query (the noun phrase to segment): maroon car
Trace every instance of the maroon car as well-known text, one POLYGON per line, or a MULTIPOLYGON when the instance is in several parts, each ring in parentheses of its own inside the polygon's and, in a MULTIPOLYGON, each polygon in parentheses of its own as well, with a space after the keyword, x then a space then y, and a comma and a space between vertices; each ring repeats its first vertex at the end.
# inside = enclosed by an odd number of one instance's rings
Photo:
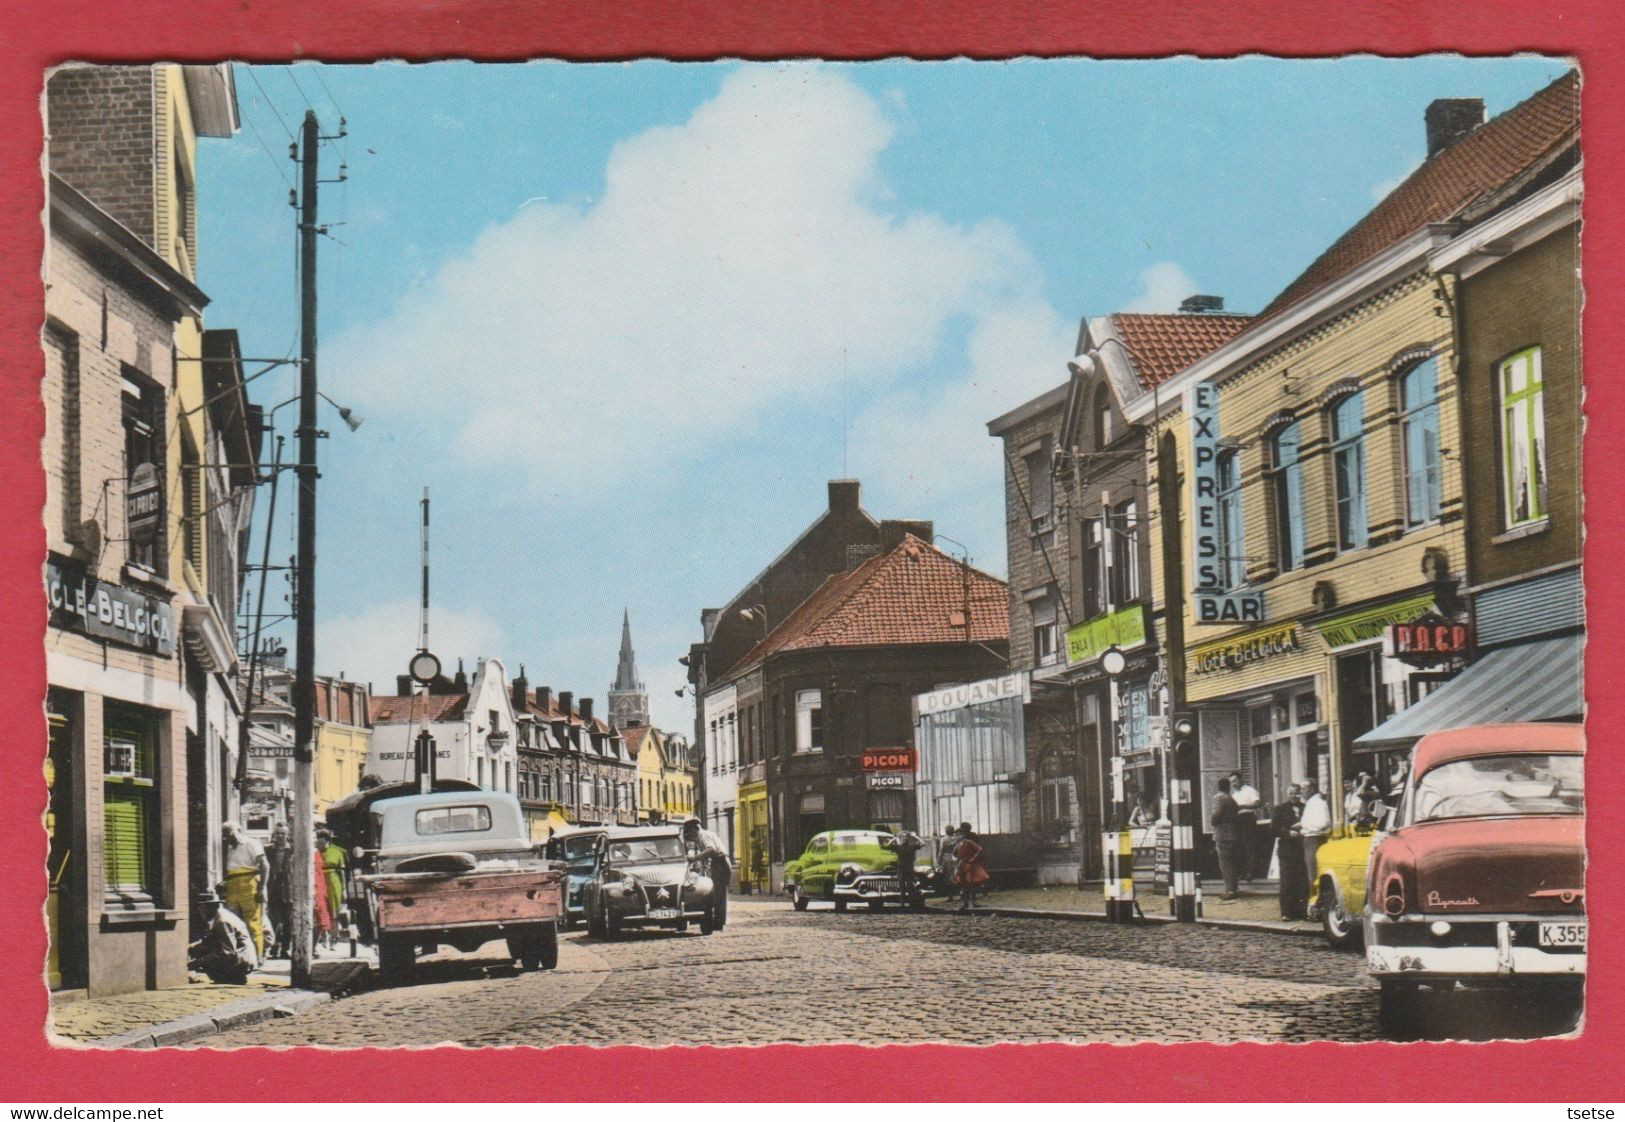
POLYGON ((1584 739, 1581 725, 1535 723, 1470 727, 1429 734, 1416 744, 1410 776, 1390 832, 1381 837, 1372 851, 1364 925, 1368 968, 1380 985, 1383 1027, 1400 1032, 1416 1020, 1422 990, 1448 990, 1460 985, 1543 985, 1573 993, 1583 986, 1586 958, 1586 918, 1584 908, 1584 739))

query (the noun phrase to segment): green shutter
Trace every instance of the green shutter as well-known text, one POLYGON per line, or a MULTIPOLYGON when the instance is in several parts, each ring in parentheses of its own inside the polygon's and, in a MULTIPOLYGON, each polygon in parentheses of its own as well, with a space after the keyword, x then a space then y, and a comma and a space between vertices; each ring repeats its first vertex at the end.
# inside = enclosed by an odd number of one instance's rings
POLYGON ((104 864, 106 889, 111 892, 142 892, 148 890, 148 790, 120 783, 108 783, 104 800, 104 864))

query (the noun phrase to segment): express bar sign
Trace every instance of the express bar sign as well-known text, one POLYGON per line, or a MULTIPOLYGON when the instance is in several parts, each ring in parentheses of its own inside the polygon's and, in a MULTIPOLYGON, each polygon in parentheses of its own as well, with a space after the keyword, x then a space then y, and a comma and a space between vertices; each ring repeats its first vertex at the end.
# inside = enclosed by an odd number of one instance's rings
POLYGON ((915 771, 917 767, 917 754, 914 748, 873 748, 863 750, 861 757, 861 768, 864 772, 915 771))

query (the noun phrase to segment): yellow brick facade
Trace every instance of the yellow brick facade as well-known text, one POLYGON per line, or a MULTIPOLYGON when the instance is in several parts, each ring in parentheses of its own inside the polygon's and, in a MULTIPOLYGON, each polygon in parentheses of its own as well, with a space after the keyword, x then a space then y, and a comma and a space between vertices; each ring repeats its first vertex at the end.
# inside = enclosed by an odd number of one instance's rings
MULTIPOLYGON (((1217 376, 1219 438, 1239 456, 1246 587, 1265 594, 1265 624, 1213 626, 1196 623, 1191 595, 1192 533, 1191 424, 1182 402, 1155 425, 1149 446, 1158 447, 1165 431, 1174 435, 1181 473, 1181 544, 1185 581, 1185 702, 1194 708, 1233 706, 1238 717, 1240 756, 1246 758, 1254 716, 1246 706, 1312 688, 1316 699, 1315 736, 1330 765, 1319 772, 1337 790, 1358 762, 1345 758, 1348 740, 1341 722, 1336 657, 1377 646, 1372 638, 1331 649, 1317 626, 1359 607, 1379 612, 1384 604, 1412 602, 1430 591, 1424 559, 1459 577, 1465 567, 1452 306, 1437 278, 1418 272, 1217 376), (1428 353, 1436 360, 1441 471, 1440 518, 1433 522, 1408 528, 1398 373, 1428 353), (1330 405, 1356 384, 1363 395, 1367 544, 1365 548, 1338 551, 1330 405), (1305 565, 1282 573, 1278 568, 1278 534, 1270 474, 1270 437, 1288 415, 1299 424, 1305 565), (1199 655, 1213 656, 1221 640, 1251 639, 1252 655, 1219 672, 1202 669, 1199 655)), ((1153 508, 1152 582, 1160 598, 1164 585, 1161 535, 1165 532, 1154 456, 1149 492, 1153 508)), ((1384 659, 1383 676, 1395 690, 1403 687, 1395 660, 1384 659)))

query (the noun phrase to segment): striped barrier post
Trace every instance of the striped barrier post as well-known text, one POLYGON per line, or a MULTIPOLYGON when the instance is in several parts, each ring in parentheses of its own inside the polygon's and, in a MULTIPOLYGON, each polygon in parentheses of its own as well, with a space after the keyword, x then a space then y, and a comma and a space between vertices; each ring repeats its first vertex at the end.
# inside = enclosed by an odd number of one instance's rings
POLYGON ((1116 922, 1133 923, 1135 919, 1135 891, 1133 875, 1134 862, 1132 832, 1125 828, 1116 834, 1116 859, 1118 879, 1116 922))

